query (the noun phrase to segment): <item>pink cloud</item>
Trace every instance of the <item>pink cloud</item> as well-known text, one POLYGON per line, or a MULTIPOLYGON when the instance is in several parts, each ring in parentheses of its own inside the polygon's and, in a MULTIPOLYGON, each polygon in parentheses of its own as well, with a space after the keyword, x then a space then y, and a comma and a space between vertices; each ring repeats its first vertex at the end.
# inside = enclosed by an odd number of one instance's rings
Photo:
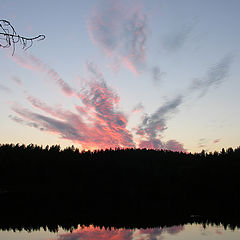
MULTIPOLYGON (((67 111, 62 109, 51 107, 32 96, 28 96, 27 99, 35 109, 42 111, 44 115, 35 113, 26 109, 14 108, 13 109, 19 116, 31 122, 30 126, 33 126, 32 122, 35 122, 37 127, 58 135, 79 144, 84 148, 89 149, 97 148, 132 147, 136 147, 131 133, 127 128, 128 121, 123 113, 117 110, 117 105, 119 101, 119 96, 114 91, 110 89, 104 81, 98 81, 96 77, 95 80, 92 76, 92 81, 79 91, 78 97, 82 104, 82 105, 75 105, 76 112, 67 111)), ((157 149, 165 149, 175 151, 185 151, 183 145, 175 140, 171 140, 164 142, 156 138, 153 138, 148 140, 141 140, 138 145, 140 148, 157 149)), ((142 131, 141 135, 144 139, 146 133, 148 137, 148 130, 138 130, 138 135, 142 131)), ((101 79, 103 76, 99 73, 93 71, 95 76, 101 79)), ((163 130, 160 127, 159 130, 163 130)))
POLYGON ((145 65, 146 57, 145 51, 147 36, 147 18, 142 12, 142 10, 139 6, 139 2, 134 1, 130 2, 109 0, 106 5, 103 2, 95 8, 88 20, 87 24, 90 37, 93 43, 103 50, 105 55, 122 64, 135 74, 139 73, 139 70, 145 65))
POLYGON ((20 86, 22 85, 22 83, 21 79, 15 76, 12 76, 11 79, 20 86))
POLYGON ((174 151, 182 152, 186 152, 186 150, 183 145, 183 144, 175 140, 169 140, 166 142, 162 141, 158 139, 154 139, 150 140, 144 140, 140 141, 139 146, 140 148, 155 149, 160 149, 174 151))
POLYGON ((221 141, 221 139, 216 139, 212 142, 215 144, 221 141))
POLYGON ((41 60, 34 56, 30 55, 30 56, 26 54, 27 55, 22 56, 15 54, 13 57, 13 59, 16 63, 22 67, 30 70, 33 71, 45 74, 53 81, 55 82, 55 83, 65 95, 70 96, 74 94, 75 94, 74 90, 70 87, 68 83, 63 80, 55 70, 42 62, 41 60))
POLYGON ((170 140, 166 142, 165 145, 165 149, 173 151, 184 152, 186 152, 186 150, 183 145, 183 144, 175 140, 170 140))
POLYGON ((27 59, 17 54, 15 54, 12 58, 16 64, 17 63, 20 66, 26 69, 28 69, 34 71, 38 71, 38 69, 35 65, 35 67, 30 63, 29 62, 27 59))
POLYGON ((122 61, 126 67, 130 70, 135 74, 138 75, 139 72, 138 71, 134 65, 128 57, 124 57, 123 56, 122 61))
MULTIPOLYGON (((79 104, 75 106, 75 112, 69 111, 63 109, 52 107, 32 96, 27 97, 28 102, 38 111, 43 113, 39 113, 17 106, 13 107, 12 109, 21 119, 19 123, 37 128, 58 135, 63 138, 74 142, 87 149, 118 147, 135 147, 131 132, 127 128, 127 119, 123 112, 118 110, 119 97, 112 89, 108 87, 101 73, 90 64, 88 67, 91 81, 85 82, 85 86, 78 92, 79 104)), ((12 121, 17 119, 12 117, 12 121)))
MULTIPOLYGON (((69 111, 51 106, 32 96, 27 97, 28 101, 37 112, 42 111, 38 113, 31 110, 20 107, 14 107, 13 111, 18 115, 11 117, 11 119, 22 124, 29 126, 58 135, 62 138, 72 141, 86 149, 125 147, 135 147, 157 149, 166 149, 176 151, 185 151, 183 145, 175 140, 171 140, 164 142, 158 139, 158 133, 166 130, 166 119, 170 112, 173 112, 181 102, 181 96, 176 98, 157 109, 157 111, 151 115, 145 115, 142 123, 137 128, 136 134, 142 138, 134 141, 132 134, 127 128, 128 120, 124 113, 118 109, 120 98, 107 84, 102 73, 93 63, 86 63, 88 73, 87 80, 79 79, 83 85, 79 91, 72 89, 65 81, 61 79, 57 72, 53 69, 42 63, 41 60, 33 56, 18 57, 18 55, 15 55, 16 62, 26 68, 39 72, 46 73, 60 88, 65 96, 75 96, 79 99, 79 103, 75 105, 75 111, 69 111)), ((142 104, 136 107, 135 111, 143 109, 142 104)))
POLYGON ((134 107, 132 111, 133 113, 137 113, 143 111, 144 107, 143 107, 142 103, 137 104, 135 107, 134 107))
POLYGON ((177 109, 182 102, 182 96, 180 95, 169 101, 165 103, 161 106, 152 114, 145 114, 140 125, 136 128, 136 134, 140 137, 139 146, 140 148, 157 149, 164 149, 174 151, 181 151, 185 152, 186 150, 184 148, 182 143, 178 142, 175 140, 169 140, 166 142, 162 142, 164 141, 160 140, 162 132, 166 130, 167 128, 167 121, 170 115, 177 111, 177 109))
POLYGON ((153 139, 155 140, 144 140, 140 141, 139 146, 140 148, 155 149, 164 149, 164 145, 162 141, 158 139, 153 139))

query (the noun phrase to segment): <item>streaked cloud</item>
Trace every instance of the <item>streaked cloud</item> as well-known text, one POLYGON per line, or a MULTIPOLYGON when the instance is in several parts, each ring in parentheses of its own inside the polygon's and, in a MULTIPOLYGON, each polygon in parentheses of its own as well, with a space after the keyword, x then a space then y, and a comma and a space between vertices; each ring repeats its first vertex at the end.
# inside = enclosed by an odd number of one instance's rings
POLYGON ((175 151, 182 152, 186 152, 186 148, 185 150, 184 145, 176 140, 170 140, 165 142, 160 140, 160 139, 155 138, 155 139, 148 140, 144 140, 140 141, 139 146, 140 148, 155 149, 161 149, 175 151))
POLYGON ((204 96, 206 94, 210 87, 214 86, 218 86, 226 80, 229 75, 230 71, 230 68, 233 61, 233 55, 229 54, 224 57, 216 64, 209 68, 205 76, 201 79, 195 79, 192 83, 190 87, 191 90, 198 91, 200 92, 200 97, 204 96))
POLYGON ((85 85, 76 93, 79 100, 79 105, 75 105, 75 112, 71 111, 49 106, 49 105, 32 96, 27 96, 27 99, 34 109, 43 113, 37 113, 34 111, 15 105, 12 109, 17 116, 11 116, 11 119, 17 122, 40 129, 60 136, 61 138, 69 140, 81 145, 83 148, 90 149, 96 148, 133 147, 136 145, 133 141, 131 132, 127 128, 127 119, 123 112, 119 111, 118 108, 119 97, 106 83, 102 74, 93 63, 87 63, 88 74, 89 81, 85 81, 85 85))
POLYGON ((9 115, 9 118, 13 121, 24 126, 33 127, 38 129, 42 131, 44 131, 44 128, 40 127, 37 123, 29 121, 30 120, 24 120, 24 119, 17 116, 9 115))
MULTIPOLYGON (((137 135, 141 136, 141 140, 139 143, 140 147, 156 149, 165 149, 177 151, 184 151, 183 144, 179 143, 178 141, 173 139, 166 142, 161 141, 162 134, 167 128, 167 121, 179 108, 182 103, 186 100, 186 96, 191 94, 200 92, 200 96, 202 96, 207 92, 210 87, 219 85, 225 80, 226 80, 229 73, 231 64, 233 60, 233 56, 229 54, 221 59, 218 63, 208 69, 205 77, 201 80, 195 81, 191 83, 190 89, 191 90, 182 95, 181 94, 175 97, 158 108, 154 113, 150 114, 146 114, 143 118, 141 123, 138 127, 136 131, 137 135)), ((205 143, 202 139, 198 144, 201 148, 205 147, 205 143)))
POLYGON ((164 146, 164 149, 170 150, 172 151, 185 152, 186 150, 183 145, 183 144, 179 142, 176 140, 170 140, 166 142, 164 146))
POLYGON ((185 151, 183 145, 175 140, 170 140, 166 142, 160 141, 162 132, 166 130, 167 128, 167 121, 171 115, 177 111, 179 106, 181 105, 183 101, 183 97, 180 95, 160 106, 152 115, 146 114, 144 117, 141 123, 138 127, 136 133, 137 135, 141 136, 141 140, 139 144, 139 146, 143 148, 160 149, 166 149, 176 151, 180 150, 181 151, 185 151))
POLYGON ((166 72, 162 72, 160 68, 157 66, 155 66, 151 69, 153 81, 154 83, 158 83, 162 81, 164 76, 166 75, 166 72))
POLYGON ((70 139, 73 141, 81 140, 82 137, 74 127, 69 122, 65 121, 60 121, 60 120, 45 116, 41 114, 35 113, 27 109, 18 106, 12 107, 12 110, 21 118, 11 117, 15 121, 26 124, 29 126, 37 128, 41 128, 41 130, 59 134, 63 139, 70 139))
MULTIPOLYGON (((87 74, 86 78, 79 78, 82 87, 77 90, 73 88, 65 81, 64 81, 54 69, 48 66, 36 57, 26 55, 22 56, 14 55, 14 61, 19 65, 32 71, 39 72, 47 75, 60 89, 65 97, 74 97, 78 99, 79 103, 75 105, 75 111, 70 111, 50 106, 41 100, 29 95, 26 99, 37 112, 24 108, 20 106, 12 108, 16 115, 10 117, 13 121, 58 135, 62 138, 72 141, 86 149, 118 147, 136 147, 158 149, 164 149, 176 151, 185 151, 183 144, 174 139, 163 140, 163 133, 167 128, 167 121, 179 110, 181 105, 186 101, 186 95, 193 93, 206 92, 211 86, 218 85, 224 81, 228 75, 232 59, 230 55, 225 57, 207 71, 205 78, 191 84, 189 91, 185 94, 182 93, 174 97, 160 106, 151 114, 145 114, 142 119, 141 123, 135 128, 136 137, 133 137, 132 132, 127 128, 128 120, 124 112, 119 110, 119 106, 120 98, 117 93, 110 88, 106 82, 102 73, 95 64, 88 62, 86 64, 87 74)), ((153 67, 153 71, 156 81, 160 81, 161 70, 157 67, 153 67)), ((140 103, 133 108, 133 113, 144 109, 142 104, 140 103)), ((114 43, 111 48, 115 49, 114 43)), ((110 4, 115 4, 111 0, 110 4)), ((120 15, 124 13, 120 11, 120 15)), ((201 144, 202 148, 205 145, 201 144)))
POLYGON ((20 78, 16 76, 13 76, 11 77, 12 81, 13 81, 19 85, 20 87, 22 84, 22 82, 20 78))
POLYGON ((1 84, 0 85, 0 91, 4 92, 8 92, 6 93, 10 92, 10 89, 7 87, 1 84))
POLYGON ((145 65, 146 55, 146 44, 148 31, 147 22, 147 18, 139 5, 140 1, 117 1, 109 0, 107 1, 100 1, 89 17, 87 23, 90 36, 94 44, 101 48, 107 56, 113 58, 113 61, 118 62, 136 74, 139 73, 140 69, 145 65))
POLYGON ((132 113, 136 113, 140 112, 144 110, 144 107, 142 103, 138 103, 137 106, 136 104, 132 111, 132 113))
POLYGON ((194 26, 195 25, 190 25, 192 26, 185 26, 180 29, 177 31, 167 34, 164 39, 162 44, 165 49, 169 51, 176 51, 182 48, 190 36, 191 32, 192 33, 194 26))
POLYGON ((215 144, 220 142, 222 140, 218 138, 218 139, 213 140, 214 145, 215 144))
POLYGON ((13 59, 16 63, 22 67, 33 71, 42 73, 48 76, 60 89, 64 94, 69 95, 69 96, 74 94, 74 90, 71 88, 67 82, 63 80, 55 70, 44 63, 38 58, 34 56, 25 54, 26 55, 21 56, 16 54, 13 57, 13 59))
POLYGON ((158 108, 154 113, 150 115, 146 114, 143 119, 143 120, 138 129, 138 130, 137 134, 142 135, 146 135, 149 139, 153 140, 157 137, 157 133, 166 130, 166 121, 170 115, 176 111, 178 107, 182 102, 183 98, 180 94, 179 96, 167 102, 158 108))
POLYGON ((205 148, 208 144, 208 139, 204 138, 200 138, 198 141, 198 148, 205 149, 205 148))

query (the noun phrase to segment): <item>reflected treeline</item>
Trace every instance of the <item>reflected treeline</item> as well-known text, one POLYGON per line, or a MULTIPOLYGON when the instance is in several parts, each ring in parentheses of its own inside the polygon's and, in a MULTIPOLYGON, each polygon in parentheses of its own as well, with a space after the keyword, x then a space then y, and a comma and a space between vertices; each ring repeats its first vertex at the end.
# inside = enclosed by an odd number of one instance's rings
POLYGON ((221 152, 192 154, 159 150, 133 149, 98 150, 93 152, 87 151, 80 152, 73 147, 61 150, 59 145, 44 148, 33 145, 0 145, 0 210, 1 214, 0 229, 35 230, 44 227, 56 232, 59 226, 67 230, 75 229, 80 224, 98 226, 108 228, 137 228, 160 227, 178 225, 189 223, 199 223, 204 225, 213 224, 228 226, 232 229, 240 226, 240 148, 223 150, 221 152))

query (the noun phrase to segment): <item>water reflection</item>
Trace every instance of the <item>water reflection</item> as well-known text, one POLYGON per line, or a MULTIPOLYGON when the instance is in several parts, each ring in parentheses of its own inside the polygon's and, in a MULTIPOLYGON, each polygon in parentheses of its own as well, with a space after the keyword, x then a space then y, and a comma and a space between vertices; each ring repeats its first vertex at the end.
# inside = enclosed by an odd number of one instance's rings
POLYGON ((143 229, 130 230, 128 229, 111 229, 98 228, 100 227, 95 228, 92 226, 88 227, 83 227, 73 231, 72 233, 68 233, 60 234, 58 238, 54 239, 57 240, 107 240, 105 239, 112 240, 141 240, 145 239, 154 240, 160 239, 160 238, 163 233, 167 233, 172 235, 184 230, 184 226, 176 226, 163 228, 143 229))
POLYGON ((225 229, 224 226, 207 226, 206 228, 199 224, 189 224, 182 226, 183 225, 176 226, 159 228, 143 229, 108 229, 97 227, 91 225, 87 227, 79 227, 71 232, 64 230, 60 228, 58 232, 54 232, 46 231, 42 228, 38 231, 27 232, 26 230, 20 231, 0 231, 0 239, 17 240, 27 240, 25 239, 34 240, 162 240, 160 239, 169 240, 186 240, 191 239, 199 240, 204 238, 206 240, 210 240, 214 239, 223 240, 223 239, 234 240, 240 239, 240 233, 239 229, 233 231, 229 228, 225 229))

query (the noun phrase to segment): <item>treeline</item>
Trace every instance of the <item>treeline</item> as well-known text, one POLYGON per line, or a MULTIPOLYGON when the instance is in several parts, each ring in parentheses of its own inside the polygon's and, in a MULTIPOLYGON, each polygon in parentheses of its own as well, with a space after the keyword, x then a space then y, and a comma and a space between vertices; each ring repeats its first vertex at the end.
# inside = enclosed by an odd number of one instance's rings
POLYGON ((239 182, 238 172, 240 169, 240 148, 223 150, 221 152, 207 153, 203 151, 195 154, 162 150, 132 149, 111 149, 91 151, 80 151, 72 146, 61 150, 59 145, 45 147, 34 145, 21 145, 5 144, 0 146, 0 189, 8 191, 40 191, 36 186, 46 185, 52 188, 51 191, 75 191, 88 190, 90 185, 92 189, 101 190, 105 192, 121 191, 129 189, 132 194, 137 190, 146 190, 158 191, 159 188, 164 189, 173 184, 180 183, 185 186, 190 184, 201 185, 205 184, 204 189, 214 187, 228 189, 239 182))
POLYGON ((133 149, 111 149, 91 151, 80 151, 72 146, 62 150, 59 145, 44 148, 40 146, 32 145, 25 146, 21 145, 5 144, 0 146, 0 209, 5 224, 8 218, 11 223, 15 219, 25 220, 21 216, 28 216, 27 220, 33 222, 37 219, 43 219, 45 215, 49 221, 56 224, 56 219, 68 219, 68 222, 89 223, 96 223, 100 224, 101 220, 108 226, 120 226, 124 224, 128 226, 141 225, 164 225, 178 224, 165 216, 172 216, 176 219, 188 219, 192 215, 214 217, 225 224, 233 223, 238 227, 240 212, 240 148, 223 150, 219 152, 209 153, 203 152, 194 154, 161 150, 133 149))

